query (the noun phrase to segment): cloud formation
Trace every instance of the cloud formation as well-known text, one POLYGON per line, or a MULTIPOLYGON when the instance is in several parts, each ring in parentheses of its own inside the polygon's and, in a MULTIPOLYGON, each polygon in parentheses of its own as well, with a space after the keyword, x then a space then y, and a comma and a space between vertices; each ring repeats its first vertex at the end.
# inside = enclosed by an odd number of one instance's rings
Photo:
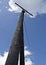
POLYGON ((21 11, 21 9, 16 5, 15 5, 13 0, 10 0, 9 2, 9 6, 10 6, 8 10, 8 11, 17 13, 21 11))
POLYGON ((18 3, 26 9, 35 16, 38 14, 45 14, 46 12, 46 1, 44 0, 10 0, 9 2, 9 6, 10 6, 8 10, 14 12, 12 11, 16 12, 20 12, 21 9, 14 4, 16 1, 18 3), (27 4, 26 5, 26 3, 27 3, 27 4))
MULTIPOLYGON (((32 55, 32 53, 30 51, 25 49, 24 53, 25 52, 25 65, 32 65, 33 63, 29 57, 27 59, 26 57, 32 55)), ((8 55, 8 52, 5 52, 3 56, 1 54, 0 57, 0 65, 5 65, 6 60, 8 55)))
POLYGON ((0 57, 0 65, 5 65, 6 59, 8 55, 8 52, 5 52, 3 56, 1 54, 0 57))

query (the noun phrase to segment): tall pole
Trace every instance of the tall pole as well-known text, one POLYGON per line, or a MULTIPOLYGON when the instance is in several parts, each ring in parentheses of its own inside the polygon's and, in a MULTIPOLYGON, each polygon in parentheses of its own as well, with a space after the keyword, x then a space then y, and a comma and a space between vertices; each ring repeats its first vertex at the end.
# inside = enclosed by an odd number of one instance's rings
POLYGON ((24 44, 23 31, 23 26, 24 14, 24 10, 22 10, 19 20, 18 25, 16 31, 14 35, 14 37, 12 41, 12 44, 11 44, 9 52, 5 65, 18 65, 18 60, 19 54, 20 52, 20 65, 24 65, 24 44))

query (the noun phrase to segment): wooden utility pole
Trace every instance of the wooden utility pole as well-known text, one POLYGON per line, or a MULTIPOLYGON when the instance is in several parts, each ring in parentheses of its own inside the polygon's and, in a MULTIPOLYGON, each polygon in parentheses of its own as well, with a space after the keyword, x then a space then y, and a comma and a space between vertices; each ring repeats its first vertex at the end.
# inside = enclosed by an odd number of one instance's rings
POLYGON ((26 11, 22 10, 18 23, 18 25, 16 31, 14 35, 14 37, 12 41, 12 44, 11 44, 9 52, 5 65, 18 65, 18 61, 19 55, 20 53, 20 65, 25 65, 24 60, 24 40, 23 27, 24 14, 24 12, 26 11))

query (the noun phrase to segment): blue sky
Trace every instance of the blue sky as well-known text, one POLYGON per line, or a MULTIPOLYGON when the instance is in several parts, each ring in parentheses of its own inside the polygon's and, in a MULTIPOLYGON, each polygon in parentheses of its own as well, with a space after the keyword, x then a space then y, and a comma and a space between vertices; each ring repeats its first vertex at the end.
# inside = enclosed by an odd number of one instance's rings
MULTIPOLYGON (((28 49, 30 53, 31 51, 32 55, 30 55, 26 58, 31 58, 29 59, 33 61, 31 62, 35 65, 46 65, 46 13, 40 13, 42 14, 36 13, 38 14, 34 16, 36 17, 32 18, 25 14, 24 21, 24 43, 27 48, 27 51, 28 49)), ((10 1, 6 0, 8 1, 4 0, 4 1, 1 0, 0 7, 0 55, 4 55, 4 52, 8 52, 10 46, 13 38, 14 33, 16 29, 17 24, 19 19, 20 13, 15 13, 8 10, 9 6, 10 7, 8 2, 10 1)))

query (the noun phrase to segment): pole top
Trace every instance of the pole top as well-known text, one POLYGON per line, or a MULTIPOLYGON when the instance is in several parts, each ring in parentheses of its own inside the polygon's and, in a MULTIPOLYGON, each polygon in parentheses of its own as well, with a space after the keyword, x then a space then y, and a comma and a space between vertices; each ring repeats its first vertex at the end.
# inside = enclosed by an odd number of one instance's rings
POLYGON ((32 14, 25 9, 17 3, 16 2, 14 3, 22 9, 22 12, 26 12, 30 15, 33 16, 33 14, 32 14))
POLYGON ((25 13, 25 11, 26 10, 22 9, 22 12, 25 13))

